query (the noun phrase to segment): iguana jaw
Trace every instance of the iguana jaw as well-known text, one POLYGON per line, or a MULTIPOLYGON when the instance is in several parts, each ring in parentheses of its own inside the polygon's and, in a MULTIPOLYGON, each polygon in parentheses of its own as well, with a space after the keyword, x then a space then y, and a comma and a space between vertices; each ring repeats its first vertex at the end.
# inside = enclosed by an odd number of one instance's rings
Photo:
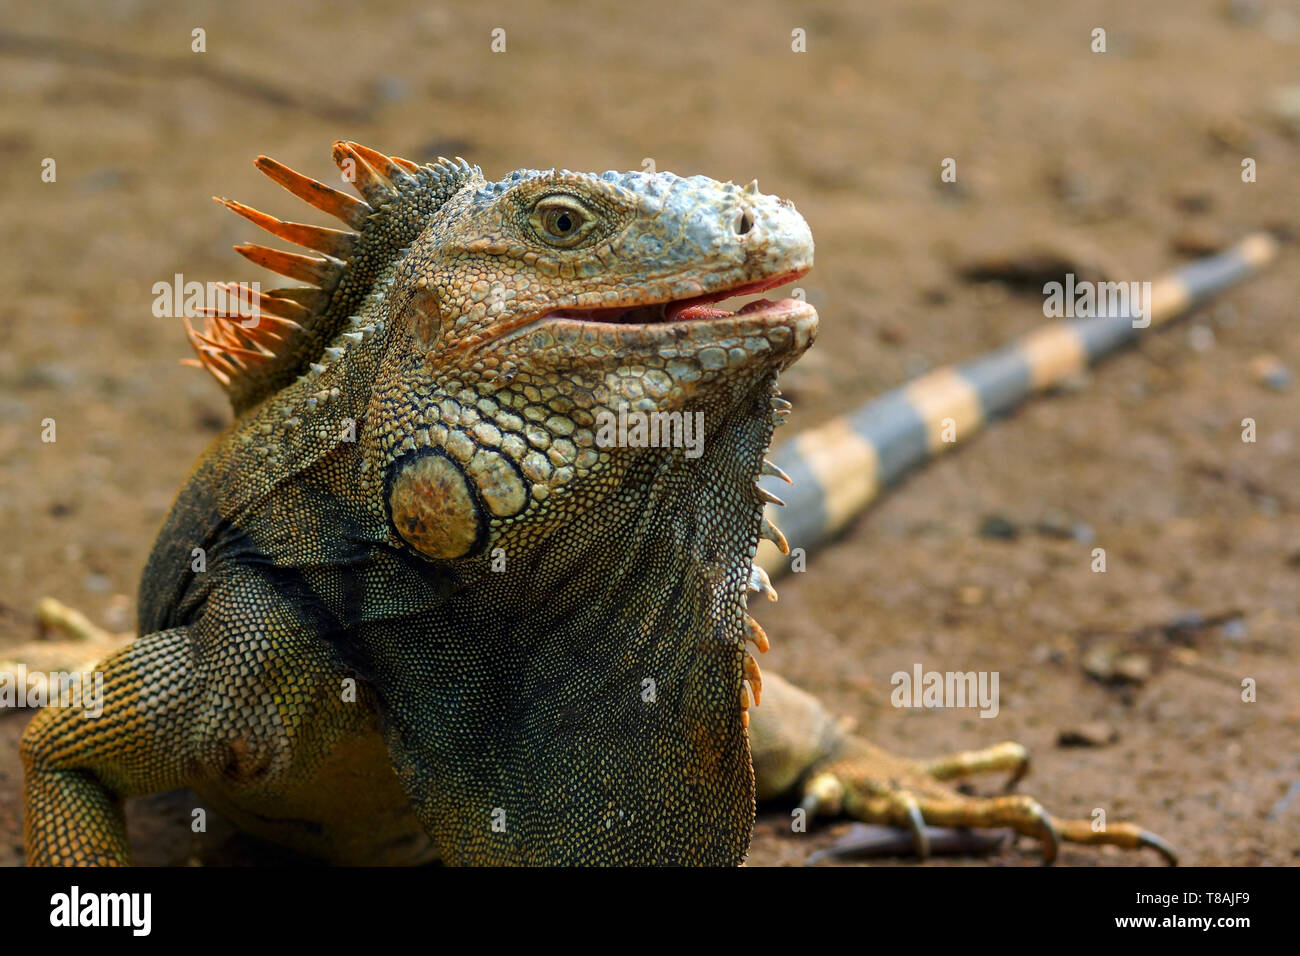
POLYGON ((593 340, 604 332, 616 335, 621 352, 653 360, 664 348, 697 351, 715 345, 753 352, 757 337, 765 343, 749 358, 768 362, 774 354, 783 355, 792 344, 794 354, 778 363, 782 368, 804 350, 817 329, 817 313, 804 299, 787 297, 774 301, 759 297, 734 312, 709 307, 711 303, 759 293, 794 282, 810 272, 810 256, 807 263, 756 278, 742 270, 730 275, 682 278, 631 290, 619 304, 590 308, 567 303, 502 323, 474 342, 472 351, 507 348, 514 359, 531 354, 543 362, 547 353, 565 363, 586 361, 593 340))
POLYGON ((813 310, 800 300, 787 298, 774 302, 760 298, 733 312, 708 307, 712 303, 731 298, 755 294, 793 282, 807 274, 808 267, 766 278, 723 287, 711 292, 685 297, 651 299, 633 304, 599 308, 558 308, 543 314, 537 321, 559 320, 608 325, 637 326, 646 331, 651 326, 664 328, 665 332, 671 334, 672 326, 716 322, 721 332, 727 330, 726 320, 740 315, 782 323, 813 310))

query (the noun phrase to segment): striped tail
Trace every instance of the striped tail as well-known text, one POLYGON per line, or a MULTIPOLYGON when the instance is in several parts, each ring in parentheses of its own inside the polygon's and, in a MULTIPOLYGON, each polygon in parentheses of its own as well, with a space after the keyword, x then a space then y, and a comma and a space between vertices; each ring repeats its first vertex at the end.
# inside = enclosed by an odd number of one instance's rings
MULTIPOLYGON (((758 486, 788 502, 785 510, 769 503, 765 517, 781 526, 791 547, 809 553, 838 534, 886 488, 926 459, 975 434, 985 423, 1012 410, 1029 396, 1060 384, 1063 380, 1135 340, 1146 321, 1135 324, 1132 312, 1116 312, 1096 318, 1054 321, 1023 336, 1003 348, 963 364, 933 371, 817 428, 799 434, 772 454, 772 462, 794 482, 792 488, 769 476, 761 479, 758 486)), ((1155 328, 1263 269, 1276 256, 1277 242, 1267 234, 1256 232, 1221 254, 1193 262, 1152 282, 1145 317, 1155 328)), ((771 576, 787 571, 791 563, 770 540, 762 540, 754 563, 771 576)))

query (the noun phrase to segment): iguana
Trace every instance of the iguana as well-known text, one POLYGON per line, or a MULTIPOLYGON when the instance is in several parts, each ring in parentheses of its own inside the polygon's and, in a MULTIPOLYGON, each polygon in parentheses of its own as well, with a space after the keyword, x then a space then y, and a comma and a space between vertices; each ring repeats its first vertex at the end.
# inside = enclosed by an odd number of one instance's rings
MULTIPOLYGON (((757 667, 748 649, 766 650, 767 636, 745 608, 785 540, 765 511, 784 466, 797 480, 796 541, 811 546, 842 526, 876 488, 932 449, 935 423, 948 416, 967 427, 1124 339, 1129 319, 1075 327, 1055 324, 993 361, 922 380, 858 418, 834 422, 769 463, 771 433, 787 412, 776 378, 814 342, 818 314, 801 298, 755 299, 732 314, 714 303, 790 284, 813 267, 813 236, 790 201, 695 175, 519 170, 494 183, 462 159, 420 165, 340 141, 333 156, 361 199, 259 157, 261 171, 347 228, 331 229, 280 220, 230 200, 218 201, 274 235, 314 251, 307 256, 250 244, 235 248, 248 259, 306 285, 266 292, 231 286, 241 306, 187 328, 197 359, 227 390, 236 418, 193 467, 164 522, 140 582, 138 638, 103 661, 103 716, 88 720, 77 707, 47 707, 31 720, 20 745, 26 774, 25 846, 29 864, 124 864, 130 861, 123 798, 187 786, 248 832, 339 863, 737 864, 745 860, 758 799, 790 792, 809 813, 841 813, 902 829, 924 854, 931 827, 1006 827, 1040 839, 1048 861, 1062 840, 1173 852, 1160 838, 1131 824, 1054 819, 1028 796, 965 797, 946 782, 970 773, 1026 769, 1026 751, 1013 743, 926 761, 890 756, 842 728, 813 697, 757 667), (604 428, 620 414, 703 416, 698 452, 610 438, 604 428)), ((1267 256, 1258 241, 1231 254, 1239 266, 1267 256)), ((1183 288, 1195 299, 1227 282, 1183 288)))

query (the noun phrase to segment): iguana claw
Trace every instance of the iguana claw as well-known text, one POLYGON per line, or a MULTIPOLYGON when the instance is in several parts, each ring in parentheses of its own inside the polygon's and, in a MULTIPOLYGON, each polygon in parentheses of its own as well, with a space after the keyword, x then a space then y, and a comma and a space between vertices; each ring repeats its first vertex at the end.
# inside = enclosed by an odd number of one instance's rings
MULTIPOLYGON (((914 761, 888 754, 858 738, 849 736, 840 754, 816 769, 805 783, 800 807, 810 816, 844 814, 867 823, 890 825, 898 830, 898 839, 884 839, 877 833, 837 848, 835 855, 862 852, 882 852, 882 846, 896 850, 906 834, 916 855, 924 860, 934 848, 931 839, 937 828, 1007 828, 1040 841, 1044 863, 1050 864, 1058 858, 1060 842, 1154 849, 1170 864, 1178 863, 1173 847, 1157 835, 1128 823, 1117 823, 1095 830, 1092 821, 1054 818, 1034 799, 1020 794, 983 798, 963 795, 942 782, 962 775, 1009 769, 1018 780, 1029 763, 1023 747, 1009 742, 981 751, 965 752, 930 761, 914 761)), ((971 844, 946 838, 941 842, 944 852, 964 852, 971 844)))

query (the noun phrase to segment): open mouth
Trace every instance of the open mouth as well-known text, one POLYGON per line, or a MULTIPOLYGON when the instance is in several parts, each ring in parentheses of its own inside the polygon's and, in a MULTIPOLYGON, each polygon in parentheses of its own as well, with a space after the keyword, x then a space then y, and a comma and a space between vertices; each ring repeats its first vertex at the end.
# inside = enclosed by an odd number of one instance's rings
POLYGON ((563 308, 546 313, 542 318, 572 320, 603 324, 636 325, 662 325, 687 322, 697 322, 745 316, 769 315, 775 317, 795 312, 804 307, 801 300, 786 298, 776 301, 759 298, 733 312, 716 308, 712 304, 726 299, 755 294, 787 284, 802 277, 809 270, 803 269, 738 285, 693 297, 639 305, 589 309, 563 308))

